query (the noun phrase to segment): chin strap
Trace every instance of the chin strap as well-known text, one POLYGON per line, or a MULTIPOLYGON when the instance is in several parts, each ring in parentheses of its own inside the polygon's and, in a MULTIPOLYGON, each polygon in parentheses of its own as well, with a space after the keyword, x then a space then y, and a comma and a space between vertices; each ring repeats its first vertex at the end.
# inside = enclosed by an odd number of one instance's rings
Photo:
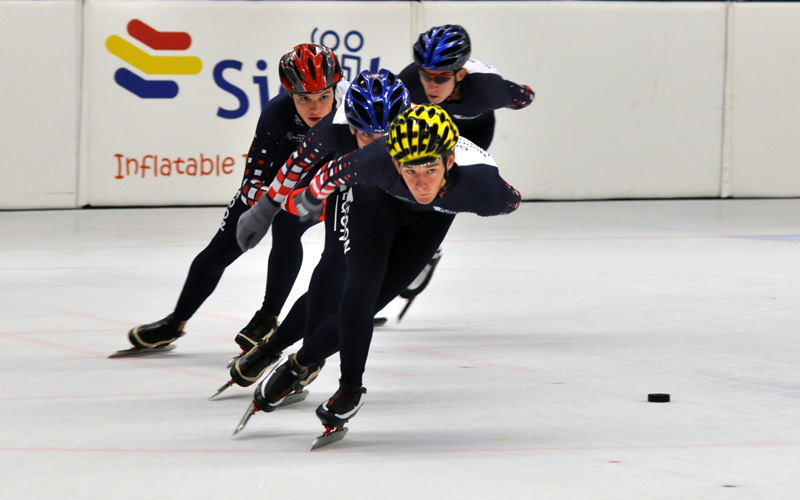
POLYGON ((447 168, 447 163, 451 154, 454 154, 450 151, 442 156, 444 165, 445 167, 445 171, 443 176, 444 180, 444 184, 437 194, 437 197, 442 197, 446 192, 450 176, 450 169, 447 168))

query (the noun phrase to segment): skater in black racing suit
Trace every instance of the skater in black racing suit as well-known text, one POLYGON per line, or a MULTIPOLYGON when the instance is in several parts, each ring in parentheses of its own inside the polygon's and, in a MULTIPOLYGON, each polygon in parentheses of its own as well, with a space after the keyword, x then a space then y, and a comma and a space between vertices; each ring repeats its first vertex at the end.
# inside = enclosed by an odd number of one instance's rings
MULTIPOLYGON (((281 58, 279 72, 284 92, 270 100, 261 113, 249 153, 241 186, 226 209, 222 223, 209 244, 194 259, 173 312, 159 321, 137 326, 129 331, 129 340, 137 348, 150 348, 168 345, 183 335, 185 325, 216 287, 225 269, 243 254, 236 241, 235 232, 238 220, 262 195, 285 161, 305 137, 310 127, 332 112, 348 87, 348 83, 343 79, 340 65, 332 51, 318 44, 300 44, 281 58)), ((235 340, 244 351, 251 349, 261 339, 272 333, 278 322, 278 316, 290 292, 301 267, 303 255, 301 235, 317 221, 301 222, 291 214, 280 214, 273 225, 273 244, 269 259, 265 297, 262 306, 247 325, 237 334, 235 340)))
MULTIPOLYGON (((506 108, 515 110, 524 108, 531 104, 535 94, 528 85, 520 85, 501 77, 496 68, 479 60, 471 58, 471 41, 465 29, 458 25, 445 25, 434 27, 420 34, 413 47, 413 62, 401 71, 399 75, 409 90, 412 102, 437 104, 448 113, 458 128, 460 135, 470 140, 483 149, 488 150, 494 136, 495 122, 495 110, 506 108)), ((402 318, 414 298, 425 289, 442 255, 441 247, 422 272, 401 295, 407 302, 398 319, 402 318)))
MULTIPOLYGON (((282 215, 298 219, 293 201, 300 191, 294 191, 295 187, 306 185, 316 171, 328 161, 365 146, 380 138, 388 131, 390 122, 409 106, 408 92, 396 76, 384 68, 373 74, 366 70, 359 74, 347 90, 344 103, 335 113, 325 118, 312 128, 304 141, 290 157, 269 187, 268 200, 257 204, 240 218, 237 231, 242 252, 255 246, 267 232, 273 218, 282 215), (287 211, 296 215, 289 215, 279 209, 282 202, 287 211)), ((309 331, 313 331, 324 317, 335 311, 335 303, 322 293, 312 301, 317 307, 306 309, 307 294, 303 294, 293 306, 279 329, 284 337, 293 339, 287 345, 293 344, 309 331), (322 306, 326 302, 332 305, 332 309, 322 306)), ((322 257, 310 282, 328 281, 328 277, 322 277, 322 270, 342 266, 339 245, 332 243, 331 238, 336 237, 338 222, 334 213, 326 221, 326 242, 322 257), (336 259, 328 265, 323 263, 336 259)), ((238 385, 246 387, 258 380, 267 366, 260 361, 255 368, 253 356, 237 359, 231 369, 231 377, 238 385)), ((332 207, 338 207, 347 200, 342 191, 328 199, 332 207)), ((315 377, 321 365, 310 371, 315 377)), ((324 290, 324 287, 313 287, 309 290, 324 290)), ((305 379, 306 384, 313 380, 310 376, 305 379)))
MULTIPOLYGON (((323 269, 318 265, 307 295, 309 314, 314 314, 319 299, 324 318, 314 320, 318 325, 313 332, 306 332, 302 348, 256 388, 256 402, 261 409, 273 409, 307 377, 309 366, 318 365, 338 349, 341 362, 340 389, 317 409, 317 415, 329 431, 340 427, 355 414, 363 403, 363 376, 372 335, 372 314, 407 287, 429 261, 449 229, 455 214, 465 211, 487 216, 511 213, 519 206, 520 194, 501 178, 491 156, 473 143, 458 136, 458 130, 446 112, 434 105, 420 105, 405 111, 392 123, 389 135, 330 163, 316 174, 307 188, 292 199, 297 212, 306 217, 315 218, 322 209, 322 200, 342 187, 347 188, 338 205, 327 200, 326 223, 336 222, 339 226, 330 227, 325 242, 338 241, 338 252, 323 269), (327 314, 334 307, 335 313, 327 314)), ((271 364, 279 358, 282 350, 296 340, 281 327, 268 341, 262 343, 240 360, 245 365, 250 358, 257 365, 271 364)), ((274 201, 264 198, 250 210, 265 222, 275 213, 274 201), (268 204, 274 205, 271 211, 259 210, 268 204)), ((240 242, 251 241, 252 234, 237 231, 240 242)))

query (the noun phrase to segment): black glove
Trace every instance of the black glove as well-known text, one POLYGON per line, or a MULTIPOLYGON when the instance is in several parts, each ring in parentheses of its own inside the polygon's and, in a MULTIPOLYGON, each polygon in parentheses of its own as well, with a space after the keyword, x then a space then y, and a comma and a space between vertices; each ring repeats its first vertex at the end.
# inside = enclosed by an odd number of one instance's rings
POLYGON ((324 208, 323 200, 319 200, 312 196, 309 189, 306 189, 294 198, 295 208, 299 217, 301 222, 306 222, 312 220, 319 220, 320 217, 324 208))
POLYGON ((521 109, 530 105, 534 98, 535 94, 529 86, 525 85, 521 86, 511 83, 511 87, 512 103, 507 107, 514 110, 521 109))
POLYGON ((280 206, 265 194, 251 207, 241 215, 236 226, 236 238, 240 249, 244 252, 256 246, 267 233, 276 214, 281 210, 280 206))

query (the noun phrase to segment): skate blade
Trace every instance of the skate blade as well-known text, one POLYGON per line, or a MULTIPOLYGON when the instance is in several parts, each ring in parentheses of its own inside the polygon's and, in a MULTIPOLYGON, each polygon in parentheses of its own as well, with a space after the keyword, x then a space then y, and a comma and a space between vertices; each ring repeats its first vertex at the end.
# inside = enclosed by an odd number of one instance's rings
POLYGON ((247 423, 254 413, 259 410, 255 407, 255 401, 250 403, 250 404, 247 410, 240 421, 233 433, 235 435, 243 430, 247 423))
POLYGON ((388 318, 384 317, 377 317, 373 318, 373 326, 382 326, 386 324, 388 320, 388 318))
POLYGON ((127 349, 119 350, 108 356, 108 358, 129 357, 145 356, 147 355, 164 353, 175 349, 175 345, 170 344, 168 345, 151 348, 132 347, 127 349))
POLYGON ((294 392, 286 396, 279 406, 284 407, 299 403, 303 401, 308 397, 309 391, 303 390, 298 392, 294 392))
POLYGON ((310 452, 327 446, 343 439, 348 432, 348 428, 342 427, 335 430, 326 430, 326 432, 316 438, 312 444, 310 452))
POLYGON ((403 318, 406 313, 410 307, 414 299, 414 297, 407 299, 407 302, 399 314, 397 319, 397 323, 399 323, 403 318))
POLYGON ((218 389, 209 399, 210 400, 211 400, 233 385, 235 383, 233 379, 232 379, 218 389))

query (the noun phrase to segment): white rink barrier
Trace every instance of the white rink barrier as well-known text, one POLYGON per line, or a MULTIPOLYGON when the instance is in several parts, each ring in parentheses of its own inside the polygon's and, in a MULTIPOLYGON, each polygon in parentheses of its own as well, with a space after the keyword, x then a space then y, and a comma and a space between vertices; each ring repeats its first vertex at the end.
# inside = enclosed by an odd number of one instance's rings
POLYGON ((730 11, 729 31, 730 35, 726 106, 726 144, 723 165, 722 195, 726 197, 800 197, 800 3, 736 3, 730 11))
POLYGON ((419 33, 434 25, 454 23, 465 25, 473 41, 473 56, 494 65, 505 78, 534 88, 536 101, 525 110, 499 110, 492 151, 505 178, 521 191, 524 199, 572 200, 577 199, 727 197, 800 197, 800 99, 796 90, 800 69, 800 3, 652 2, 305 2, 64 0, 60 1, 0 1, 0 38, 5 48, 0 67, 4 76, 0 133, 0 209, 226 204, 238 187, 261 105, 278 92, 277 61, 294 44, 312 40, 333 47, 350 78, 362 69, 384 67, 397 72, 411 61, 411 46, 419 33))
POLYGON ((78 162, 80 46, 80 0, 67 1, 0 1, 0 80, 0 205, 0 209, 71 208, 78 206, 78 162))

